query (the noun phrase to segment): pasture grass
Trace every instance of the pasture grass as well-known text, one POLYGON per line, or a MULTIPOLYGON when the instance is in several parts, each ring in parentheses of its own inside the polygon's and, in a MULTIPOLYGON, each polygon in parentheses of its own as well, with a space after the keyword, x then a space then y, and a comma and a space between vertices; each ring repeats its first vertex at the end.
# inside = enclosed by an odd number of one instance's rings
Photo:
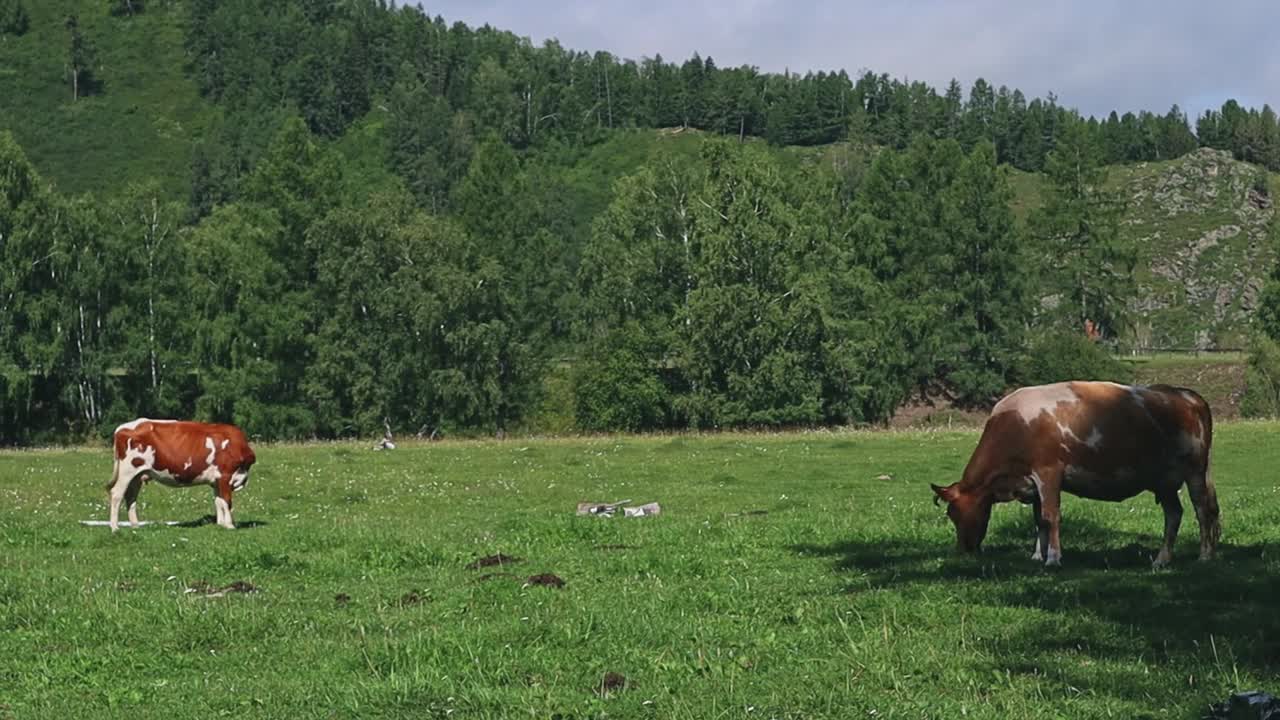
POLYGON ((264 445, 248 488, 236 499, 236 532, 210 525, 211 493, 150 486, 142 492, 142 519, 191 521, 184 527, 149 526, 117 533, 77 521, 105 517, 106 448, 0 452, 0 717, 581 718, 1196 718, 1208 703, 1243 688, 1280 689, 1280 566, 1276 528, 1280 515, 1280 423, 1224 423, 1216 433, 1213 463, 1225 525, 1220 559, 1196 561, 1197 530, 1189 502, 1172 569, 1151 570, 1163 517, 1149 495, 1118 504, 1065 499, 1062 570, 1049 571, 1030 560, 1029 512, 1022 506, 998 506, 982 556, 955 556, 953 531, 927 486, 956 480, 977 439, 976 431, 626 437, 407 444, 392 452, 372 452, 366 444, 264 445), (663 515, 636 519, 574 516, 578 500, 661 502, 663 515), (496 552, 524 559, 518 563, 472 570, 466 565, 496 552), (248 583, 258 591, 209 597, 203 588, 248 583), (547 572, 564 579, 563 588, 527 584, 527 577, 547 572))

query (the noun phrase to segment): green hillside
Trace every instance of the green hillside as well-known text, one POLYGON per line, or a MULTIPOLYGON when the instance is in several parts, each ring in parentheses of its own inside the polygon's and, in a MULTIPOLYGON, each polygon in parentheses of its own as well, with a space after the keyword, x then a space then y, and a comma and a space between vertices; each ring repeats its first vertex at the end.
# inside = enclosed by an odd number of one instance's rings
MULTIPOLYGON (((1113 166, 1107 182, 1127 206, 1122 221, 1122 235, 1137 244, 1139 296, 1130 311, 1138 321, 1129 342, 1141 349, 1240 348, 1246 345, 1249 325, 1267 275, 1276 262, 1278 247, 1267 235, 1274 213, 1274 199, 1280 191, 1280 176, 1236 160, 1224 151, 1202 148, 1175 160, 1113 166), (1259 192, 1260 178, 1265 178, 1269 192, 1259 192)), ((1015 212, 1024 219, 1040 204, 1041 176, 1014 170, 1012 174, 1015 212)))
MULTIPOLYGON (((171 199, 185 199, 190 189, 192 148, 220 111, 201 97, 186 70, 183 43, 185 8, 181 2, 153 2, 138 16, 112 16, 103 4, 76 0, 52 0, 29 5, 30 30, 20 37, 0 35, 0 97, 16 100, 0 104, 0 128, 11 130, 42 176, 63 192, 117 195, 130 181, 155 181, 171 199), (96 50, 99 91, 73 102, 67 77, 67 15, 74 12, 96 50)), ((1273 210, 1268 200, 1252 193, 1256 168, 1206 148, 1177 160, 1114 166, 1110 182, 1128 202, 1124 233, 1139 243, 1141 296, 1133 309, 1140 318, 1134 341, 1144 347, 1240 347, 1266 271, 1275 260, 1275 248, 1262 240, 1273 210)), ((620 132, 560 160, 577 234, 583 234, 610 200, 613 182, 642 165, 658 147, 676 146, 693 156, 705 134, 697 130, 620 132)), ((343 159, 345 185, 355 193, 397 182, 387 164, 387 111, 376 106, 365 119, 353 125, 335 144, 343 159)), ((1010 168, 1014 214, 1024 221, 1039 203, 1042 180, 1038 174, 1010 168)), ((846 147, 837 145, 781 148, 774 151, 787 163, 830 162, 846 147)))
POLYGON ((148 2, 146 12, 135 16, 111 17, 107 3, 82 0, 42 0, 24 3, 30 18, 30 28, 22 37, 0 34, 0 128, 11 130, 43 176, 65 193, 114 193, 132 181, 156 181, 170 197, 185 200, 189 190, 191 149, 216 110, 201 99, 193 82, 185 75, 182 21, 186 11, 179 2, 148 2), (96 49, 97 64, 93 68, 102 90, 73 102, 67 72, 69 39, 64 19, 76 12, 81 29, 96 49))
POLYGON ((248 2, 153 0, 133 16, 112 2, 0 0, 0 298, 0 443, 91 434, 138 413, 180 414, 241 422, 263 437, 334 437, 382 430, 384 422, 415 431, 596 430, 885 423, 914 398, 945 394, 959 409, 979 411, 1012 385, 1115 373, 1114 360, 1078 332, 1087 317, 1123 350, 1242 347, 1276 259, 1272 199, 1280 184, 1259 167, 1280 168, 1280 126, 1272 115, 1230 103, 1194 123, 1177 110, 1083 119, 1069 107, 976 78, 967 96, 866 72, 763 73, 752 67, 718 68, 710 59, 636 60, 530 42, 502 29, 474 28, 375 0, 248 2), (73 98, 71 67, 93 75, 86 94, 73 98), (1116 192, 1125 212, 1097 200, 1099 187, 1116 192), (18 3, 30 14, 24 28, 10 21, 18 3), (1066 354, 1085 364, 1044 365, 1066 354))

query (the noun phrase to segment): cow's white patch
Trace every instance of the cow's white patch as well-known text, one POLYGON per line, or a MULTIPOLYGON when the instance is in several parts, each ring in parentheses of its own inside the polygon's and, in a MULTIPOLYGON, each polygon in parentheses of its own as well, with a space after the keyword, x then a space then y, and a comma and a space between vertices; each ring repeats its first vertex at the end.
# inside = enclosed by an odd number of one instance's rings
POLYGON ((185 463, 183 469, 184 471, 190 468, 193 464, 193 460, 189 457, 185 463))
POLYGON ((1045 564, 1048 566, 1057 566, 1061 565, 1061 552, 1050 544, 1045 553, 1045 564))
POLYGON ((144 445, 132 446, 131 441, 127 441, 125 455, 120 460, 124 468, 124 473, 130 477, 142 471, 150 470, 154 465, 156 452, 154 447, 144 445), (133 461, 140 458, 143 462, 139 464, 133 461))
POLYGON ((1080 442, 1079 438, 1075 434, 1065 423, 1059 422, 1058 427, 1060 433, 1064 440, 1065 439, 1069 438, 1076 443, 1080 442))
POLYGON ((1060 404, 1074 404, 1079 402, 1079 397, 1067 382, 1041 386, 1020 388, 1004 398, 993 408, 992 416, 1005 412, 1017 412, 1025 423, 1029 424, 1043 413, 1054 414, 1060 404))
POLYGON ((221 477, 221 470, 215 465, 208 465, 194 480, 194 482, 208 484, 212 485, 216 484, 221 477))
POLYGON ((214 441, 212 437, 206 437, 205 445, 209 450, 209 454, 206 460, 206 465, 212 465, 214 462, 216 454, 216 450, 214 441))
POLYGON ((1103 437, 1101 432, 1095 425, 1092 429, 1084 444, 1092 449, 1097 450, 1101 448, 1103 437))
POLYGON ((238 491, 244 487, 247 483, 248 477, 248 472, 242 471, 237 471, 232 474, 231 479, 231 485, 234 491, 238 491))
POLYGON ((227 447, 230 441, 229 439, 225 439, 220 443, 220 448, 225 450, 227 447))

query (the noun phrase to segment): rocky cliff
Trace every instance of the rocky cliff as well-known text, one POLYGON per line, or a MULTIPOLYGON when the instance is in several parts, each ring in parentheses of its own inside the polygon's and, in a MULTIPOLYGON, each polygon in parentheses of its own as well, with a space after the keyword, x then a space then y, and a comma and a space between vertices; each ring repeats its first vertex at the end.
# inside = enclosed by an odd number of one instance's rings
POLYGON ((1274 181, 1255 166, 1234 160, 1227 152, 1202 148, 1177 160, 1161 163, 1146 163, 1112 170, 1112 181, 1128 203, 1123 232, 1135 241, 1139 252, 1138 274, 1139 296, 1134 306, 1134 344, 1140 348, 1227 348, 1243 346, 1262 285, 1277 260, 1276 238, 1269 235, 1274 209, 1274 181))

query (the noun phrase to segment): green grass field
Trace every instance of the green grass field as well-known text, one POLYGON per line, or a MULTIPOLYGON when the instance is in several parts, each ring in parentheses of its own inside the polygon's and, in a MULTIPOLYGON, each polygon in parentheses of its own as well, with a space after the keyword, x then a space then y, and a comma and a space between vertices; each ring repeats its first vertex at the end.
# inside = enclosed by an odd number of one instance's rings
MULTIPOLYGON (((1196 560, 1197 530, 1189 504, 1172 569, 1150 570, 1162 520, 1150 496, 1117 505, 1067 498, 1063 526, 1064 569, 1048 572, 1032 561, 1028 510, 1000 505, 982 557, 956 557, 951 525, 930 500, 929 482, 953 482, 976 441, 976 432, 828 433, 448 442, 373 453, 366 445, 260 446, 253 479, 237 499, 237 531, 204 524, 111 532, 76 521, 104 517, 107 449, 0 452, 0 717, 545 718, 1196 718, 1208 703, 1241 688, 1280 689, 1280 532, 1279 423, 1224 423, 1218 429, 1213 460, 1225 525, 1220 559, 1204 565, 1196 560), (576 517, 578 500, 662 502, 663 515, 639 519, 576 517), (471 571, 467 563, 499 551, 523 562, 471 571), (258 592, 208 597, 202 588, 250 583, 258 592), (527 577, 546 572, 564 579, 563 588, 526 584, 527 577)), ((198 521, 213 512, 209 492, 150 486, 143 491, 142 519, 198 521)))

